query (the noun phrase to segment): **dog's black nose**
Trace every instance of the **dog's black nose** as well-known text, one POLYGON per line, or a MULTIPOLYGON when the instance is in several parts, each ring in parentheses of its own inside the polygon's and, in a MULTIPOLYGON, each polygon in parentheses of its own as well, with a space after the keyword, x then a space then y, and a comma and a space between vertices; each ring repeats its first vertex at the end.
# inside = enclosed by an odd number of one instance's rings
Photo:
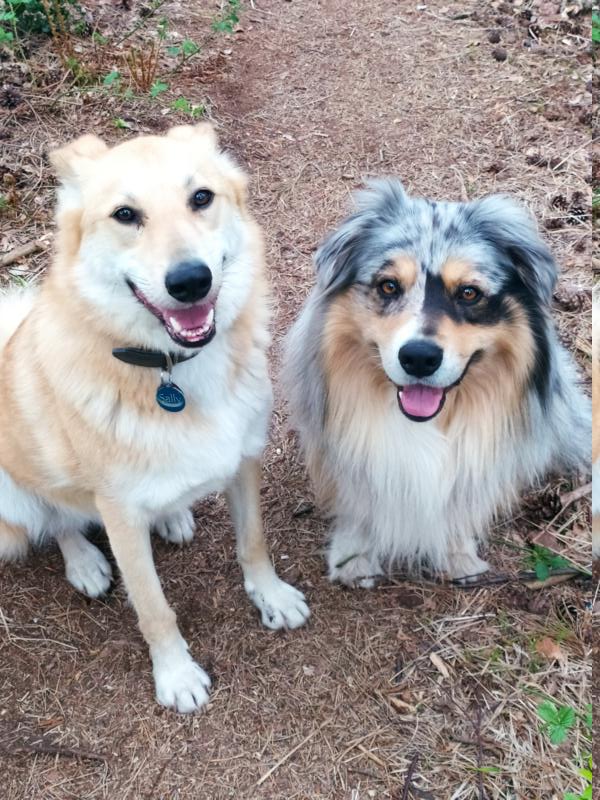
POLYGON ((404 370, 409 374, 416 377, 424 377, 432 375, 439 367, 443 358, 443 351, 440 347, 433 343, 425 340, 411 340, 399 350, 399 361, 404 370))
POLYGON ((212 283, 212 273, 208 266, 200 261, 186 261, 178 264, 166 274, 165 285, 169 294, 178 301, 193 303, 205 297, 210 290, 212 283))

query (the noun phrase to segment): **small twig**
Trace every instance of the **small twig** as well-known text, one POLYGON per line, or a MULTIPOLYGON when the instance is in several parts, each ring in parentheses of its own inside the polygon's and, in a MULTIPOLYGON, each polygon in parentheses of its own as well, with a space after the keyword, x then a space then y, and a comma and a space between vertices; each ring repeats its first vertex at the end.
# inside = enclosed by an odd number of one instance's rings
POLYGON ((559 495, 560 502, 563 509, 580 499, 581 499, 592 492, 592 483, 590 482, 562 495, 559 495))
POLYGON ((41 250, 45 250, 47 246, 43 241, 36 240, 17 247, 7 253, 0 256, 0 267, 5 267, 24 257, 41 250))
POLYGON ((400 800, 409 800, 409 793, 411 789, 412 781, 419 757, 419 753, 415 753, 410 763, 407 773, 400 800))
POLYGON ((331 721, 332 717, 329 717, 292 749, 278 761, 257 781, 256 786, 260 786, 281 766, 296 752, 307 743, 331 721))
POLYGON ((598 137, 596 137, 572 150, 571 152, 555 165, 552 167, 552 171, 556 171, 564 164, 574 155, 584 149, 590 148, 593 144, 599 140, 598 137))
POLYGON ((0 750, 7 755, 14 755, 20 753, 29 753, 45 755, 57 755, 62 757, 77 758, 87 760, 103 761, 105 762, 109 760, 109 756, 91 751, 78 748, 70 748, 57 745, 46 741, 43 738, 38 741, 27 741, 15 742, 10 744, 4 743, 0 743, 0 750))
POLYGON ((361 751, 365 756, 371 760, 380 767, 385 768, 387 764, 381 759, 362 745, 363 744, 358 744, 357 749, 361 751))
MULTIPOLYGON (((474 589, 492 585, 518 583, 540 582, 535 572, 531 571, 522 571, 515 576, 507 575, 493 575, 479 580, 466 583, 461 583, 461 579, 451 581, 451 585, 458 586, 463 589, 474 589)), ((590 573, 582 567, 574 567, 572 568, 566 568, 552 569, 549 578, 541 582, 550 585, 549 581, 553 578, 560 578, 563 580, 576 577, 585 578, 590 578, 590 573)))
POLYGON ((475 721, 473 725, 475 733, 477 745, 477 757, 478 779, 478 786, 479 800, 486 800, 483 782, 483 774, 481 771, 483 764, 483 747, 481 734, 482 718, 481 706, 477 706, 475 721))

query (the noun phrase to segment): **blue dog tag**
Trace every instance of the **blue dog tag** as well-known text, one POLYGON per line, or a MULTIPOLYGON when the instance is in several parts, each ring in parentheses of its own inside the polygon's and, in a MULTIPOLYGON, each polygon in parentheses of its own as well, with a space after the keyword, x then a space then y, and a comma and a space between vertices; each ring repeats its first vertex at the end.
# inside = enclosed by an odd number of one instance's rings
POLYGON ((186 404, 185 397, 182 391, 177 385, 170 381, 161 384, 157 390, 156 396, 156 400, 159 406, 165 410, 171 412, 179 412, 183 410, 186 404))

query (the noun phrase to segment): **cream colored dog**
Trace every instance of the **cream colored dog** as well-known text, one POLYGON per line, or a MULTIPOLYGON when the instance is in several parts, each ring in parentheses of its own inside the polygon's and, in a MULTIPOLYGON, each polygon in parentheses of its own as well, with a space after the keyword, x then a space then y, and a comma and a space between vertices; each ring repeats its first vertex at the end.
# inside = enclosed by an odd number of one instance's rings
POLYGON ((150 543, 151 528, 170 541, 181 543, 191 540, 195 528, 190 505, 212 492, 226 490, 237 536, 238 554, 248 593, 269 628, 300 627, 310 615, 302 593, 277 578, 264 543, 259 504, 259 461, 265 442, 272 397, 266 361, 268 311, 261 234, 245 206, 246 178, 239 168, 219 149, 211 126, 175 127, 165 137, 140 137, 110 149, 96 136, 85 136, 50 155, 61 182, 58 201, 56 258, 40 288, 8 293, 0 301, 0 558, 18 558, 45 537, 55 538, 62 552, 69 582, 93 598, 109 589, 112 569, 102 553, 85 538, 87 525, 102 522, 151 654, 158 702, 182 712, 193 711, 207 702, 210 679, 191 657, 157 578, 150 543))

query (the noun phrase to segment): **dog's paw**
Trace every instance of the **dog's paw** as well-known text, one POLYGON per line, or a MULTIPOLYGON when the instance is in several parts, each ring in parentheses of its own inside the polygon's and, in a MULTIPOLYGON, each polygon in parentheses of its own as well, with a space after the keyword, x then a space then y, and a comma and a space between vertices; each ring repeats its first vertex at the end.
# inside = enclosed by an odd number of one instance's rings
POLYGON ((383 575, 382 569, 378 560, 363 554, 357 554, 341 560, 336 563, 330 558, 329 569, 329 579, 333 582, 340 582, 347 586, 368 589, 374 588, 378 581, 383 575))
POLYGON ((247 579, 245 583, 245 589, 252 602, 260 610, 262 622, 266 627, 274 630, 283 628, 294 629, 303 625, 308 619, 311 614, 303 593, 280 579, 275 575, 259 581, 247 579))
POLYGON ((189 543, 193 538, 195 531, 195 522, 191 510, 187 509, 184 511, 175 513, 158 520, 155 526, 156 532, 167 542, 181 545, 189 543))
POLYGON ((447 567, 446 571, 450 579, 458 583, 466 584, 475 582, 490 569, 489 563, 479 557, 475 552, 463 551, 454 551, 449 554, 447 567))
POLYGON ((179 655, 173 658, 164 658, 154 662, 153 671, 156 689, 156 699, 162 705, 175 710, 180 713, 190 713, 199 709, 208 702, 211 680, 207 674, 186 652, 183 656, 179 655))
POLYGON ((77 540, 77 546, 62 551, 65 557, 65 575, 70 584, 76 589, 91 598, 96 598, 106 593, 110 587, 112 580, 112 569, 105 556, 97 547, 82 536, 77 540))

